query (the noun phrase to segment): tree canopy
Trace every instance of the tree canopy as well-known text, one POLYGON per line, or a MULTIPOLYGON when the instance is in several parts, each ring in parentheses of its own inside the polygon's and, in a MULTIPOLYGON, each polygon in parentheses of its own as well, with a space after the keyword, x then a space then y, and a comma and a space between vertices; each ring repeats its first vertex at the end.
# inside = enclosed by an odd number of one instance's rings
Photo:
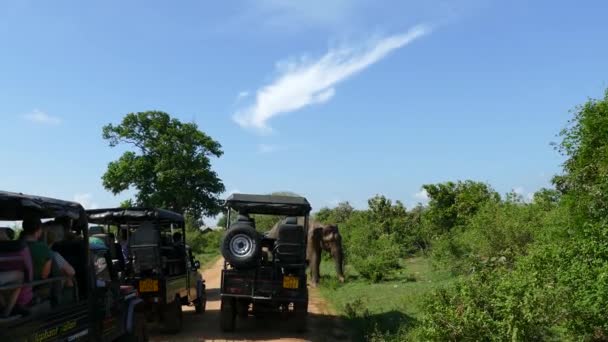
POLYGON ((109 142, 110 147, 121 145, 130 145, 133 150, 126 151, 119 159, 109 163, 106 171, 102 177, 103 186, 115 195, 131 188, 137 190, 136 197, 132 204, 165 208, 197 218, 206 215, 216 215, 220 210, 220 200, 218 196, 226 190, 223 183, 211 166, 211 157, 220 157, 223 153, 220 143, 201 131, 195 123, 184 123, 164 112, 158 111, 128 113, 118 125, 109 124, 103 127, 103 138, 109 142))

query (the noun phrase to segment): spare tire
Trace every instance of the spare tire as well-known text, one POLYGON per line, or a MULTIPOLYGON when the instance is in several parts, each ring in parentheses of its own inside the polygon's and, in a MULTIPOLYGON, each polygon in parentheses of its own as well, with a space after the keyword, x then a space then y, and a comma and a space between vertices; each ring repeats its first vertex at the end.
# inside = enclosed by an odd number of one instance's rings
POLYGON ((260 241, 261 238, 259 233, 249 224, 236 222, 238 223, 232 225, 225 233, 221 245, 221 252, 223 256, 233 267, 243 269, 255 267, 259 262, 261 250, 260 241))

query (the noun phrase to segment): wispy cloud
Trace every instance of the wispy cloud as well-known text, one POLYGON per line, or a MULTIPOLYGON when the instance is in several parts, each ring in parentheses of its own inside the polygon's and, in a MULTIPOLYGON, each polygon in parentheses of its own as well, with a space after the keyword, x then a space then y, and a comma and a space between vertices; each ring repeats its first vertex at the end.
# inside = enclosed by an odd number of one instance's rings
POLYGON ((386 37, 360 47, 344 47, 336 49, 331 49, 323 56, 317 60, 311 61, 306 58, 302 58, 298 61, 285 61, 277 63, 278 75, 273 82, 257 90, 254 103, 237 111, 232 118, 242 127, 253 129, 261 133, 269 133, 271 129, 267 122, 277 115, 295 111, 310 105, 324 103, 331 99, 336 93, 335 86, 384 58, 391 52, 407 45, 416 39, 425 35, 431 31, 429 27, 422 25, 418 25, 404 33, 386 37))
POLYGON ((423 203, 426 203, 429 199, 427 191, 424 189, 420 190, 422 191, 417 192, 413 195, 416 199, 423 203))
POLYGON ((74 201, 79 203, 86 209, 96 209, 98 208, 98 204, 94 201, 92 195, 89 193, 78 193, 80 194, 75 194, 73 198, 74 201))
POLYGON ((59 118, 54 116, 52 116, 45 112, 36 109, 31 112, 24 115, 23 117, 27 120, 34 123, 38 124, 53 125, 57 125, 61 123, 63 121, 59 118))

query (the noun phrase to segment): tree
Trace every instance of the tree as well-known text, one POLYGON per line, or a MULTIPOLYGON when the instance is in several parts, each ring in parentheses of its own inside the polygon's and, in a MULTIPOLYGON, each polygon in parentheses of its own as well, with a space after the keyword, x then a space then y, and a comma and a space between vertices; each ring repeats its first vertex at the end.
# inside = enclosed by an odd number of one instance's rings
POLYGON ((341 202, 333 209, 335 223, 339 223, 338 224, 346 222, 350 217, 354 211, 354 209, 347 200, 346 202, 341 202))
POLYGON ((456 226, 461 226, 465 225, 484 203, 491 200, 496 201, 500 200, 500 195, 488 185, 484 183, 467 180, 466 181, 450 182, 422 185, 429 197, 429 208, 427 216, 433 226, 440 232, 448 232, 456 226))
POLYGON ((590 100, 576 108, 574 117, 566 128, 562 130, 560 134, 563 138, 562 142, 556 147, 567 158, 563 165, 564 174, 554 177, 553 181, 559 191, 567 196, 575 210, 574 215, 582 219, 604 220, 608 215, 608 89, 602 100, 590 100))
POLYGON ((136 151, 126 151, 118 160, 110 162, 106 171, 102 177, 103 186, 115 195, 134 187, 137 191, 134 205, 161 207, 197 218, 215 215, 220 211, 220 201, 218 197, 225 189, 221 180, 211 167, 210 157, 220 157, 223 153, 219 143, 198 129, 196 123, 183 123, 166 113, 158 111, 148 111, 127 114, 119 125, 109 124, 103 127, 103 138, 109 142, 110 148, 123 144, 131 145, 136 151))
POLYGON ((340 224, 346 222, 350 217, 354 211, 354 209, 347 200, 346 202, 340 202, 336 207, 331 209, 327 207, 321 208, 318 212, 314 214, 314 219, 318 221, 323 223, 327 223, 340 224))

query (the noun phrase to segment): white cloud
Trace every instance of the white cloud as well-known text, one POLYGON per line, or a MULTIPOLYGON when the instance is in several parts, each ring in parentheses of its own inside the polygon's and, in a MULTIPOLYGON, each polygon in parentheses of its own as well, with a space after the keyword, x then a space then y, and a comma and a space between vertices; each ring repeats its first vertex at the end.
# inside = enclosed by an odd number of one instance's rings
POLYGON ((92 196, 90 193, 82 193, 80 194, 75 194, 73 200, 74 198, 74 201, 79 203, 86 209, 95 209, 99 208, 97 203, 93 201, 92 196))
POLYGON ((429 199, 427 191, 424 189, 422 189, 422 190, 414 194, 414 197, 424 203, 425 201, 426 203, 429 199))
POLYGON ((524 195, 524 188, 520 186, 519 187, 515 187, 513 190, 513 192, 519 195, 524 195))
POLYGON ((237 111, 232 118, 242 127, 254 129, 262 134, 272 131, 267 122, 276 115, 295 111, 310 105, 325 103, 335 95, 335 86, 387 56, 390 52, 403 47, 416 39, 430 33, 430 27, 419 25, 404 33, 383 38, 361 47, 345 47, 337 49, 331 49, 323 56, 317 60, 313 61, 303 57, 298 61, 285 61, 277 63, 279 74, 273 82, 257 90, 254 103, 237 111))
POLYGON ((50 115, 45 112, 36 109, 31 112, 23 116, 25 119, 31 122, 38 124, 53 125, 57 125, 61 123, 62 121, 60 118, 56 117, 50 115))

